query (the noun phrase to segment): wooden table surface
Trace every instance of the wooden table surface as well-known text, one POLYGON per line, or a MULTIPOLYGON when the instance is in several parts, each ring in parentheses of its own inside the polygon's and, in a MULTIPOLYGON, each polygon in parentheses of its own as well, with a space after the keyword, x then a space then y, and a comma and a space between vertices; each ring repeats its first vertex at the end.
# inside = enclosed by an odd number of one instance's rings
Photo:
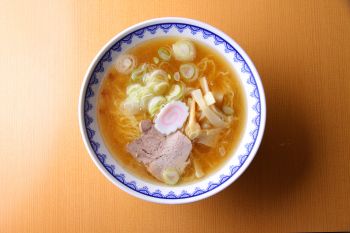
POLYGON ((0 232, 65 232, 141 232, 145 233, 162 232, 267 232, 332 231, 350 230, 350 2, 346 0, 268 0, 223 1, 203 0, 151 1, 141 6, 137 0, 69 1, 24 1, 2 0, 0 6, 0 110, 0 232), (101 174, 91 160, 84 146, 79 132, 77 110, 79 90, 86 69, 97 52, 110 38, 123 29, 143 20, 163 16, 180 16, 198 19, 217 27, 231 36, 243 47, 253 60, 262 78, 266 93, 268 113, 265 135, 260 149, 254 161, 240 179, 225 190, 215 196, 193 204, 169 206, 150 203, 139 200, 118 189, 101 174))

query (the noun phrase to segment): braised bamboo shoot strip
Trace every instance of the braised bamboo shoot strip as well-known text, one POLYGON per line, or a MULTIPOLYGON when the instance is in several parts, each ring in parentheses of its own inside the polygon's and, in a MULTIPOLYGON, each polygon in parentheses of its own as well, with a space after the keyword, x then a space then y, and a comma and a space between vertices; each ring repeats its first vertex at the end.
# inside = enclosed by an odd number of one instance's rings
POLYGON ((200 126, 196 121, 196 116, 195 118, 196 110, 195 106, 196 104, 194 100, 191 100, 190 103, 190 114, 188 123, 186 127, 185 128, 185 133, 187 137, 191 140, 192 140, 198 137, 201 131, 201 127, 200 126))
POLYGON ((227 127, 227 123, 222 120, 214 111, 209 108, 204 99, 202 93, 200 89, 197 89, 191 92, 192 96, 205 116, 213 126, 221 128, 226 127, 227 127))
POLYGON ((222 119, 226 122, 227 122, 226 120, 227 116, 214 105, 212 105, 211 104, 210 109, 215 113, 222 119))
POLYGON ((200 125, 202 129, 208 129, 212 128, 212 126, 208 120, 209 119, 204 118, 201 122, 200 120, 200 125))
POLYGON ((195 172, 195 176, 198 178, 200 178, 204 176, 205 175, 202 168, 200 164, 197 160, 198 159, 193 159, 192 162, 193 160, 193 165, 195 172))
POLYGON ((203 77, 199 79, 200 84, 202 89, 204 93, 204 98, 206 102, 206 103, 208 106, 212 105, 216 103, 215 99, 211 91, 210 91, 208 83, 206 77, 203 77))
POLYGON ((197 139, 197 142, 205 145, 209 147, 215 147, 218 142, 218 137, 222 130, 221 128, 217 128, 215 129, 207 129, 201 130, 201 132, 197 139))
POLYGON ((205 100, 208 106, 210 106, 216 103, 215 99, 212 93, 213 92, 209 92, 205 94, 204 97, 205 100))
POLYGON ((210 92, 209 87, 206 77, 201 77, 199 80, 202 90, 204 93, 205 94, 209 92, 209 90, 210 92))

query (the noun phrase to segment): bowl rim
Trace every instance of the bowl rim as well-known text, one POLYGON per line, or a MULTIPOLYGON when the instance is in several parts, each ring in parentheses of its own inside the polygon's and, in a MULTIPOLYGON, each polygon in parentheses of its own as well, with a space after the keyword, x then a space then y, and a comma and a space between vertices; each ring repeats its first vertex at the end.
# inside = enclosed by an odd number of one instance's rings
POLYGON ((204 199, 221 191, 237 180, 250 164, 254 158, 261 143, 265 128, 266 118, 266 105, 265 94, 261 79, 253 63, 250 58, 242 48, 229 36, 220 30, 206 23, 194 19, 179 17, 163 17, 146 20, 128 27, 117 34, 106 43, 104 45, 92 60, 85 74, 80 91, 78 107, 78 114, 80 131, 85 146, 92 160, 105 177, 122 190, 140 199, 152 202, 166 204, 178 204, 194 202, 204 199), (228 180, 217 187, 200 195, 179 199, 162 199, 140 193, 122 184, 113 176, 108 172, 98 159, 90 144, 84 123, 84 104, 86 91, 90 77, 93 72, 95 67, 106 51, 110 49, 111 45, 130 33, 136 31, 140 28, 156 24, 164 24, 167 23, 182 23, 196 26, 207 29, 227 41, 242 57, 248 66, 253 76, 259 91, 260 107, 260 122, 258 134, 255 140, 255 142, 246 160, 238 170, 234 179, 232 175, 228 180))

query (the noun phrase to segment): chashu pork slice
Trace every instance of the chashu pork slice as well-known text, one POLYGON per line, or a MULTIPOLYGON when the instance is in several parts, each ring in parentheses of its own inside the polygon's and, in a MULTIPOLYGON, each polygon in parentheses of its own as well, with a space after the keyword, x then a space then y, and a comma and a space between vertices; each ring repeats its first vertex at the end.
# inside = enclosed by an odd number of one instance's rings
POLYGON ((185 168, 188 164, 188 158, 191 152, 192 148, 192 144, 190 140, 183 134, 179 131, 178 131, 168 136, 157 151, 158 154, 156 159, 151 162, 146 166, 148 171, 155 177, 159 180, 164 182, 169 183, 169 181, 166 176, 168 172, 172 170, 180 175, 182 174, 185 168))
POLYGON ((155 129, 151 121, 145 120, 140 122, 140 129, 142 133, 142 136, 127 145, 128 152, 137 160, 145 165, 149 173, 151 173, 154 177, 163 182, 170 184, 176 184, 180 176, 188 164, 188 159, 192 149, 192 143, 184 134, 178 131, 167 136, 165 136, 155 129))
POLYGON ((137 160, 142 163, 146 165, 147 164, 160 156, 157 152, 160 146, 166 138, 165 136, 164 136, 158 131, 154 128, 151 121, 149 120, 145 120, 140 122, 140 128, 142 135, 141 137, 135 140, 127 145, 127 151, 137 160))

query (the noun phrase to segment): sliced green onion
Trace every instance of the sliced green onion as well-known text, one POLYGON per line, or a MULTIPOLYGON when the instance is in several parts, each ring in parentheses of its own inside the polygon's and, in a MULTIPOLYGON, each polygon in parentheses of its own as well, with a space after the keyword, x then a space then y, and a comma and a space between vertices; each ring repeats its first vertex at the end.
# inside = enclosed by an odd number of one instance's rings
POLYGON ((162 177, 165 183, 172 185, 176 184, 179 180, 180 176, 176 168, 168 167, 170 168, 165 168, 162 173, 162 177))
POLYGON ((142 97, 150 94, 153 94, 151 89, 147 87, 143 87, 137 91, 135 97, 137 99, 140 101, 142 97))
POLYGON ((153 85, 153 93, 156 95, 163 95, 167 91, 169 87, 169 84, 170 83, 166 82, 162 81, 164 82, 155 83, 155 85, 153 85))
POLYGON ((194 44, 191 41, 187 40, 180 40, 178 41, 172 45, 173 52, 176 60, 181 61, 193 61, 196 55, 196 52, 194 44))
POLYGON ((159 59, 158 57, 153 57, 153 62, 156 64, 158 64, 160 60, 159 59))
POLYGON ((142 78, 143 83, 147 83, 149 78, 150 78, 150 73, 145 73, 142 78))
POLYGON ((182 64, 180 67, 179 71, 181 75, 185 80, 190 82, 195 81, 198 77, 198 70, 196 66, 192 63, 187 63, 189 64, 182 64))
POLYGON ((178 84, 174 84, 176 85, 173 85, 169 92, 169 93, 166 97, 167 101, 169 102, 182 99, 184 92, 184 87, 178 84))
POLYGON ((168 75, 165 71, 161 70, 156 70, 152 72, 152 73, 145 75, 143 79, 144 83, 159 82, 163 81, 167 81, 168 79, 168 75))
POLYGON ((146 93, 148 94, 143 95, 140 100, 140 105, 143 109, 147 109, 149 101, 154 97, 154 95, 150 93, 146 93))
POLYGON ((179 72, 175 72, 173 76, 175 81, 180 81, 180 73, 179 72))
POLYGON ((129 113, 133 115, 139 113, 141 110, 139 103, 136 99, 132 98, 127 98, 122 104, 124 110, 129 113))
POLYGON ((130 74, 133 69, 136 65, 136 59, 133 55, 127 54, 121 54, 117 59, 115 65, 116 69, 119 73, 126 74, 130 74))
POLYGON ((161 59, 165 61, 169 61, 171 57, 171 53, 169 49, 164 47, 162 47, 158 49, 158 54, 161 59))
POLYGON ((131 79, 134 81, 140 81, 143 77, 147 69, 147 64, 145 63, 143 64, 137 68, 132 71, 131 75, 131 79))
POLYGON ((155 96, 149 101, 148 106, 148 111, 151 116, 153 116, 166 104, 166 100, 165 97, 161 96, 155 96))
POLYGON ((155 95, 163 95, 169 88, 169 83, 166 81, 155 81, 147 83, 146 89, 147 88, 155 95))
POLYGON ((142 86, 140 84, 136 83, 136 84, 129 85, 126 90, 127 95, 129 95, 129 96, 134 94, 138 92, 138 91, 142 89, 142 86))

